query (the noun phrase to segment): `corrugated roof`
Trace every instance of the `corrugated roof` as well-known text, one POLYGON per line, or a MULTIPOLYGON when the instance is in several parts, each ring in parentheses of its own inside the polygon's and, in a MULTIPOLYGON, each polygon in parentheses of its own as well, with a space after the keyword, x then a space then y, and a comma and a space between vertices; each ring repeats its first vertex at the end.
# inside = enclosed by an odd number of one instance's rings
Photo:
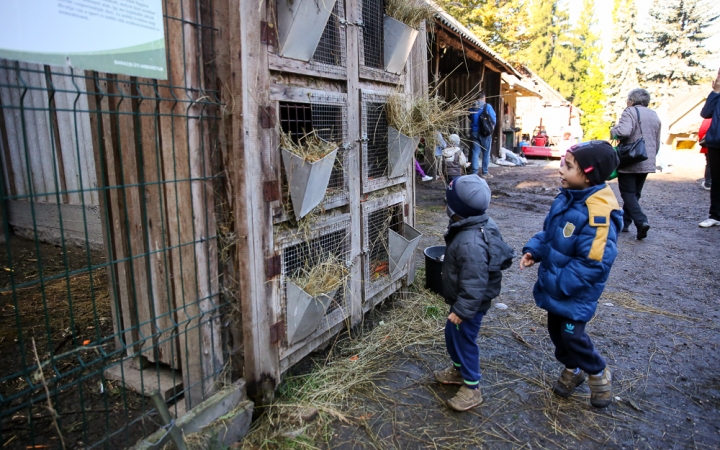
POLYGON ((471 31, 441 7, 431 0, 424 0, 430 5, 436 9, 437 13, 436 17, 445 25, 482 50, 503 66, 508 72, 521 78, 522 76, 512 65, 501 57, 488 46, 474 35, 471 31))

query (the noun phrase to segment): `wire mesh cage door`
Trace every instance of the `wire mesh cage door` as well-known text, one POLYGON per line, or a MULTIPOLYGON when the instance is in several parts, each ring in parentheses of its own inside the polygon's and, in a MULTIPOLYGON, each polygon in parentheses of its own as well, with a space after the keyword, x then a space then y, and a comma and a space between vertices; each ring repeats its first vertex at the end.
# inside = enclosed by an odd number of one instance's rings
POLYGON ((362 193, 367 193, 397 184, 403 183, 407 180, 405 174, 395 178, 390 178, 389 138, 388 122, 385 107, 388 98, 388 94, 363 91, 361 105, 362 161, 362 193))
POLYGON ((384 10, 385 12, 384 0, 360 0, 361 6, 361 18, 363 25, 360 29, 360 64, 369 68, 382 70, 384 67, 384 10))
POLYGON ((218 246, 214 185, 220 172, 211 149, 216 148, 219 103, 214 81, 212 47, 216 30, 199 1, 168 2, 164 11, 168 42, 168 81, 160 81, 0 60, 0 150, 3 178, 0 188, 5 242, 1 250, 5 266, 0 282, 0 305, 14 313, 0 316, 0 442, 8 443, 7 426, 21 418, 26 425, 14 431, 14 445, 58 446, 58 433, 67 447, 127 447, 158 427, 152 403, 145 395, 158 389, 176 412, 196 405, 213 389, 224 364, 220 328, 222 302, 218 280, 218 246), (49 401, 56 412, 57 431, 45 407, 49 401))
POLYGON ((280 355, 281 359, 288 357, 304 346, 308 342, 328 331, 348 317, 347 290, 347 274, 342 280, 336 280, 338 284, 331 283, 328 276, 329 271, 318 266, 323 264, 333 266, 342 265, 346 270, 350 264, 351 243, 350 220, 348 216, 330 219, 332 222, 316 226, 313 231, 303 232, 290 232, 279 238, 275 247, 279 247, 281 254, 281 272, 280 281, 282 288, 281 310, 283 314, 287 332, 281 347, 280 355), (332 293, 330 302, 320 317, 303 317, 300 311, 293 310, 288 303, 288 283, 293 283, 302 288, 310 284, 321 285, 330 283, 327 288, 322 290, 332 293), (311 331, 293 336, 293 331, 304 326, 303 322, 309 322, 315 325, 311 331))
POLYGON ((363 265, 364 283, 364 308, 372 306, 383 298, 380 294, 405 274, 407 269, 393 273, 391 271, 389 241, 389 229, 402 234, 404 219, 405 192, 398 192, 374 199, 366 201, 362 206, 363 265))
MULTIPOLYGON (((337 0, 328 19, 312 58, 306 64, 305 62, 295 61, 295 63, 319 74, 326 74, 336 76, 346 76, 347 40, 346 32, 347 28, 345 20, 345 11, 344 0, 337 0)), ((277 22, 275 1, 285 2, 288 0, 275 0, 267 4, 272 9, 270 17, 277 22)), ((278 46, 269 45, 269 50, 274 53, 278 53, 278 46)), ((313 0, 311 0, 313 5, 318 5, 324 8, 323 2, 318 3, 313 0)))
MULTIPOLYGON (((346 157, 347 153, 347 104, 345 95, 318 93, 310 93, 310 103, 279 101, 279 118, 281 130, 295 140, 308 133, 314 132, 321 138, 327 141, 337 143, 339 146, 322 205, 324 210, 347 204, 349 197, 349 189, 347 171, 348 162, 346 157)), ((283 201, 285 205, 284 210, 289 212, 288 190, 286 186, 283 201)), ((279 221, 287 220, 289 214, 285 214, 279 221)))

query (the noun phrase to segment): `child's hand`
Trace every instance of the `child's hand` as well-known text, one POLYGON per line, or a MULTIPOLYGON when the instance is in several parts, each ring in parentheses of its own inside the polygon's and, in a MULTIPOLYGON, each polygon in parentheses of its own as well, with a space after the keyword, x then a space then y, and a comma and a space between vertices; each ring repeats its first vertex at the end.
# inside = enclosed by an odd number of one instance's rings
POLYGON ((527 267, 529 267, 535 264, 535 262, 533 258, 532 257, 531 253, 525 253, 520 261, 520 269, 522 270, 527 267))
POLYGON ((453 323, 453 324, 458 325, 462 323, 462 319, 453 312, 452 311, 448 317, 448 320, 453 323))

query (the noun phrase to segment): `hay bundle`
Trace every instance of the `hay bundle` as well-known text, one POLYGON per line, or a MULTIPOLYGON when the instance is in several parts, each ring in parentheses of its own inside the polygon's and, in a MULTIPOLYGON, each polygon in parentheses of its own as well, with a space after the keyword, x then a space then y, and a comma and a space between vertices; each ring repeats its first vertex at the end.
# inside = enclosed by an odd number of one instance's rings
POLYGON ((336 143, 326 141, 319 137, 315 131, 305 134, 297 139, 293 139, 291 135, 280 129, 280 147, 300 157, 305 161, 309 163, 313 163, 323 158, 339 147, 336 143))
POLYGON ((417 29, 423 21, 426 21, 428 29, 432 28, 434 21, 434 17, 437 12, 434 7, 422 0, 385 0, 385 14, 413 28, 417 29))
POLYGON ((300 270, 295 276, 291 277, 291 281, 304 290, 309 295, 313 297, 330 292, 340 287, 344 282, 349 272, 347 267, 342 259, 335 255, 329 254, 318 263, 310 267, 306 267, 300 270))
POLYGON ((386 113, 388 124, 402 133, 411 137, 424 137, 430 140, 434 140, 437 133, 447 134, 458 128, 459 119, 467 115, 473 100, 466 98, 447 102, 437 95, 433 95, 426 97, 422 96, 413 98, 409 106, 404 95, 400 93, 394 93, 389 96, 386 106, 386 113))

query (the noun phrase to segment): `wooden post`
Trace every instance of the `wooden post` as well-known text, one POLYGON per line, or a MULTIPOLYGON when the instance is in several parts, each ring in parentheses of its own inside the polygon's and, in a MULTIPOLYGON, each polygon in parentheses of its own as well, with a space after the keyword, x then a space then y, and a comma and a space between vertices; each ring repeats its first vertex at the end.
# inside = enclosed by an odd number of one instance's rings
POLYGON ((269 91, 269 76, 267 44, 260 44, 261 22, 265 20, 265 5, 260 9, 256 3, 228 0, 226 18, 222 21, 221 36, 229 41, 229 52, 219 58, 229 58, 229 70, 223 82, 223 97, 227 104, 227 121, 229 128, 232 167, 226 173, 231 177, 236 199, 234 214, 237 233, 237 263, 241 302, 245 366, 245 378, 248 384, 248 393, 259 405, 271 402, 280 379, 280 368, 277 344, 271 344, 270 328, 277 322, 278 315, 273 306, 273 297, 276 283, 266 277, 265 262, 272 254, 272 204, 263 199, 263 185, 264 181, 276 181, 279 166, 272 167, 273 151, 267 147, 272 141, 271 134, 275 132, 274 128, 261 128, 260 108, 267 106, 265 98, 269 91))

